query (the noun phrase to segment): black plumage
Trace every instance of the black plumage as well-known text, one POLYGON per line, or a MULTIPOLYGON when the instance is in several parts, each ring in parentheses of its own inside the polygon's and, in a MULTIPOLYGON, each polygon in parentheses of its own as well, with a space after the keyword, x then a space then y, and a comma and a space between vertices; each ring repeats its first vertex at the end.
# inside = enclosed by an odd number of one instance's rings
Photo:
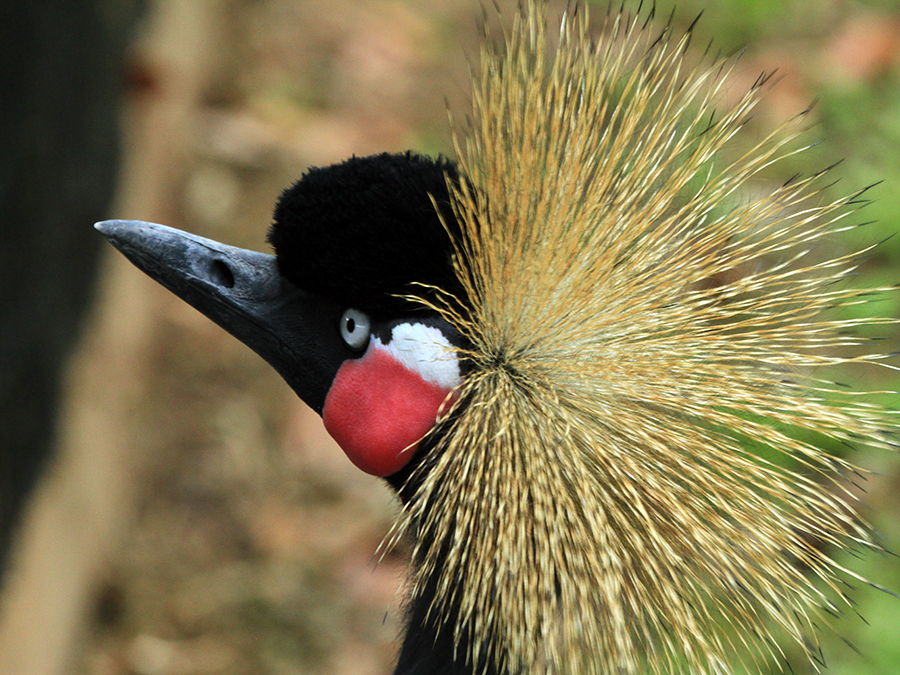
POLYGON ((397 296, 424 293, 421 284, 430 285, 461 296, 460 286, 451 264, 451 234, 458 237, 459 230, 452 208, 447 184, 460 180, 454 163, 444 158, 433 159, 411 152, 352 158, 332 166, 309 169, 296 184, 284 191, 277 204, 268 239, 276 253, 280 273, 299 287, 367 312, 380 320, 424 311, 423 307, 397 296))

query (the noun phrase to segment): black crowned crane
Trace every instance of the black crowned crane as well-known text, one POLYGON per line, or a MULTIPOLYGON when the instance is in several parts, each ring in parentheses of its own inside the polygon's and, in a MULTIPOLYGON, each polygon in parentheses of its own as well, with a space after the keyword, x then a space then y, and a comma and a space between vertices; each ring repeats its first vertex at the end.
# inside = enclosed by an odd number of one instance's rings
POLYGON ((609 11, 602 32, 591 33, 584 11, 549 29, 541 8, 526 1, 498 47, 486 46, 475 79, 472 121, 457 137, 458 164, 409 153, 368 157, 310 171, 280 197, 269 237, 275 256, 242 250, 159 225, 113 220, 96 225, 135 264, 262 355, 324 420, 326 427, 358 468, 388 481, 404 505, 393 535, 413 540, 412 581, 397 675, 485 673, 720 673, 781 656, 779 644, 792 640, 815 659, 818 617, 841 610, 848 575, 827 552, 854 545, 875 546, 835 475, 853 468, 819 449, 822 439, 889 446, 887 415, 829 384, 824 371, 850 362, 881 363, 879 355, 843 357, 845 348, 862 342, 845 332, 868 322, 830 318, 827 309, 858 302, 862 294, 845 283, 857 257, 816 258, 807 252, 845 226, 859 195, 830 202, 819 174, 760 191, 756 178, 795 147, 796 128, 783 129, 728 162, 730 144, 756 105, 766 76, 730 106, 720 103, 731 63, 686 57, 689 39, 625 11, 609 11))

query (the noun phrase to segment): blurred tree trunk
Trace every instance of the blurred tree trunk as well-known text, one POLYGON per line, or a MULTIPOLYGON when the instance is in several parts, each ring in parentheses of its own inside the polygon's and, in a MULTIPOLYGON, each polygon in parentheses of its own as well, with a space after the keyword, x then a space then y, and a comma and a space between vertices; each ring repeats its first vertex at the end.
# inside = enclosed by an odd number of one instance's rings
POLYGON ((118 116, 123 77, 122 60, 138 10, 138 0, 46 0, 5 0, 0 6, 0 576, 5 570, 10 543, 24 503, 53 446, 60 371, 75 340, 83 311, 90 298, 98 249, 102 242, 90 225, 105 216, 112 197, 118 162, 118 116))

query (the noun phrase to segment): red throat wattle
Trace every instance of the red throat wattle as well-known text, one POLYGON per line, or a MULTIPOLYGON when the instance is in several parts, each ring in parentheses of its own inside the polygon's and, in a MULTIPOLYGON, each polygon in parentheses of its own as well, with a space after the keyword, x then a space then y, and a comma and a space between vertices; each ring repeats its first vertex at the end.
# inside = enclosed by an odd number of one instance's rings
POLYGON ((326 398, 322 416, 326 429, 356 466, 366 473, 382 477, 390 476, 403 468, 412 458, 420 441, 434 425, 441 411, 447 408, 452 399, 452 390, 428 381, 396 359, 382 345, 372 342, 362 358, 345 361, 339 369, 326 398))

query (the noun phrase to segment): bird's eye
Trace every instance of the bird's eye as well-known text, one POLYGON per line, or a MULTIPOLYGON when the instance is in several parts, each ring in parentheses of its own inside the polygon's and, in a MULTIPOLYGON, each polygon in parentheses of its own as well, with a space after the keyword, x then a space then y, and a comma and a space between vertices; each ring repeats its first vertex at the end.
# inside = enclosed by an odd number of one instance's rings
POLYGON ((352 349, 359 350, 363 349, 367 344, 371 329, 371 324, 370 319, 367 314, 355 309, 349 308, 343 314, 340 321, 340 329, 341 335, 346 344, 352 349))

